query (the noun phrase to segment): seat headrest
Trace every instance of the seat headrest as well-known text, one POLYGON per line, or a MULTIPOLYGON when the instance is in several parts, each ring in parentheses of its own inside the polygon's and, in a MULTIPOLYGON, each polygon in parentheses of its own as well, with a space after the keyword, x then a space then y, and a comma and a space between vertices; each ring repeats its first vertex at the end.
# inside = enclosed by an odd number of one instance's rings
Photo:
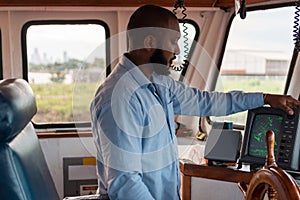
POLYGON ((24 127, 29 123, 37 111, 35 98, 32 90, 28 82, 22 79, 8 79, 0 81, 0 143, 11 141, 17 134, 21 132, 24 127))

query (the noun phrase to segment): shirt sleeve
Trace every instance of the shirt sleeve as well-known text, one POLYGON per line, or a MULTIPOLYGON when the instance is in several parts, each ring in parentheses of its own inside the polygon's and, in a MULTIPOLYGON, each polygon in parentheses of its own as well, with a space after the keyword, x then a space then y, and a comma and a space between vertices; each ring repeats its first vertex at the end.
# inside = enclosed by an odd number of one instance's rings
MULTIPOLYGON (((111 104, 108 104, 101 109, 97 115, 97 139, 95 142, 97 150, 97 160, 101 163, 103 170, 101 170, 104 174, 107 184, 107 190, 108 194, 111 199, 129 200, 136 199, 150 200, 154 199, 149 190, 143 182, 142 179, 142 166, 141 162, 142 150, 142 137, 138 134, 142 134, 141 125, 140 127, 142 117, 135 106, 138 103, 132 103, 131 106, 123 106, 120 104, 113 109, 111 104)), ((121 98, 117 103, 123 102, 121 98)))
POLYGON ((196 116, 223 116, 259 107, 264 105, 263 95, 264 94, 260 92, 246 93, 242 91, 220 92, 214 92, 202 91, 196 88, 192 88, 183 83, 172 80, 168 80, 168 87, 170 90, 170 95, 173 102, 175 114, 187 115, 196 116))
POLYGON ((141 179, 141 174, 140 176, 137 172, 125 173, 123 172, 116 176, 114 180, 110 185, 109 190, 109 197, 112 199, 126 200, 141 199, 150 200, 154 200, 154 199, 151 195, 148 189, 145 185, 141 179))

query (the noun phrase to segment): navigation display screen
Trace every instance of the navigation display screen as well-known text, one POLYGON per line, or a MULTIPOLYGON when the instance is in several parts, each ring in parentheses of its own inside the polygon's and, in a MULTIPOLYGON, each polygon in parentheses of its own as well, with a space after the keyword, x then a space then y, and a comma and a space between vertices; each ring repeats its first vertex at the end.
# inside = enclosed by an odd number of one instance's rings
POLYGON ((283 121, 283 117, 279 115, 269 114, 257 114, 255 117, 251 131, 250 138, 249 152, 247 153, 252 156, 261 157, 265 158, 266 156, 267 149, 266 148, 266 143, 265 136, 266 138, 266 133, 268 130, 272 130, 274 132, 275 136, 275 147, 274 145, 275 152, 274 152, 276 156, 277 151, 277 147, 279 139, 278 136, 280 132, 280 128, 283 121))

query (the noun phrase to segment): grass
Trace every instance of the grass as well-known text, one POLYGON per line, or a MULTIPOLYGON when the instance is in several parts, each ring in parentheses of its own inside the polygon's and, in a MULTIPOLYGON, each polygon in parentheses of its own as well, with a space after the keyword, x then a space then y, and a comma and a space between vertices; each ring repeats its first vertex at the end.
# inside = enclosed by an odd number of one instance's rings
POLYGON ((90 103, 94 95, 96 88, 96 83, 75 83, 71 84, 55 83, 49 84, 30 84, 33 90, 36 97, 38 111, 33 120, 33 121, 37 123, 72 122, 74 121, 74 118, 83 121, 89 121, 89 111, 90 103))
POLYGON ((285 84, 284 80, 259 80, 254 78, 252 79, 245 80, 231 79, 232 80, 227 79, 223 79, 222 82, 224 91, 237 90, 241 90, 249 92, 262 92, 271 93, 282 94, 284 90, 284 86, 285 84))

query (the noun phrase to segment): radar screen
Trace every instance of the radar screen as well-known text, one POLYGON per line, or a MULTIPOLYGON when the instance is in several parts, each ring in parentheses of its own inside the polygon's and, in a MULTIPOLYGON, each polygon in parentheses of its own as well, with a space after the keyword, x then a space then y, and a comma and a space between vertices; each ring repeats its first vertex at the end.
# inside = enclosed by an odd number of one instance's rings
POLYGON ((279 141, 280 128, 283 121, 283 117, 278 115, 268 114, 258 114, 255 116, 254 123, 253 121, 250 137, 250 143, 248 151, 249 155, 259 157, 265 158, 267 150, 266 145, 266 133, 268 130, 272 130, 274 132, 275 136, 275 147, 274 145, 275 152, 274 152, 276 156, 277 151, 278 139, 279 141))

